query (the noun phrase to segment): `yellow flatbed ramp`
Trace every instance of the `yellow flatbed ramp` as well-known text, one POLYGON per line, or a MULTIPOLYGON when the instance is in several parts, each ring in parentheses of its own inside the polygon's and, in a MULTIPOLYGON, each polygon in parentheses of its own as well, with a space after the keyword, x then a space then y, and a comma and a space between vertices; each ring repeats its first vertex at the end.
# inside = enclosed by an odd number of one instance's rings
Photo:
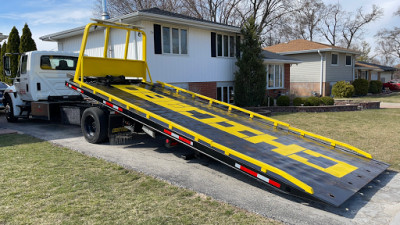
POLYGON ((196 150, 212 157, 265 183, 270 187, 275 188, 287 193, 314 200, 318 200, 338 207, 378 175, 388 168, 388 164, 372 159, 370 155, 354 147, 298 129, 290 127, 289 125, 210 98, 204 97, 164 83, 154 85, 146 83, 134 84, 122 84, 108 85, 92 84, 82 87, 72 82, 67 82, 66 85, 96 100, 110 108, 143 124, 168 137, 176 140, 196 150))

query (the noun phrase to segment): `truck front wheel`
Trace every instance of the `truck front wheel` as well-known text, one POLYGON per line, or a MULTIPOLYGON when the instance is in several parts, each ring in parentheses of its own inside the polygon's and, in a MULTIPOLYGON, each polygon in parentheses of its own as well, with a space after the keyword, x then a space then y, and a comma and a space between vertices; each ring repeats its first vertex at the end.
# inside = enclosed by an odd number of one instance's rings
POLYGON ((101 143, 107 140, 108 134, 108 118, 105 112, 99 108, 93 107, 89 108, 87 108, 83 113, 81 121, 81 129, 84 136, 87 141, 94 144, 101 143))
POLYGON ((11 123, 17 122, 18 118, 14 116, 14 111, 12 101, 10 97, 8 96, 6 96, 5 99, 6 99, 5 104, 5 113, 7 121, 11 123))

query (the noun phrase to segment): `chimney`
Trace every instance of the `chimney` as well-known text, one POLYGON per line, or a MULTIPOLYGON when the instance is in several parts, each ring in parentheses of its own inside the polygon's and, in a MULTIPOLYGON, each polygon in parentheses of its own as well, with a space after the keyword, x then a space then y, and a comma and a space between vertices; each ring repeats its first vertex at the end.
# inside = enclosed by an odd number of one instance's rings
POLYGON ((108 1, 104 0, 102 2, 103 13, 102 11, 102 20, 106 20, 110 19, 110 17, 107 11, 107 2, 108 1))

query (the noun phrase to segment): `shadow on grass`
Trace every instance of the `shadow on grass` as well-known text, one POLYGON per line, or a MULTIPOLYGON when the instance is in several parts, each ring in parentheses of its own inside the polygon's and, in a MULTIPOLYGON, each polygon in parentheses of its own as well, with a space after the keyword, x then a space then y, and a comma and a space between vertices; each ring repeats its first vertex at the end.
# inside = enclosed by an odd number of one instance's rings
POLYGON ((0 148, 7 147, 9 147, 17 145, 28 144, 39 143, 44 142, 44 141, 34 137, 27 135, 26 135, 14 133, 12 134, 4 134, 0 135, 0 148))

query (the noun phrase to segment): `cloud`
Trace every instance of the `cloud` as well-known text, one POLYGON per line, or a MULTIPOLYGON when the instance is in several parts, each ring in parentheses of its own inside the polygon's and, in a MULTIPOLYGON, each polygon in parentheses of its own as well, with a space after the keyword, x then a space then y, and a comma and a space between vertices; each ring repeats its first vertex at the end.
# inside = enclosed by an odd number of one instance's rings
POLYGON ((13 21, 24 21, 31 25, 38 26, 38 25, 59 24, 81 24, 89 19, 93 14, 92 10, 93 6, 93 0, 89 1, 67 0, 62 2, 53 0, 32 0, 30 1, 26 1, 26 3, 15 11, 0 14, 0 19, 3 19, 13 21))
POLYGON ((14 14, 6 14, 0 15, 0 18, 12 20, 24 21, 33 26, 52 24, 66 24, 64 23, 73 24, 82 24, 82 21, 88 20, 90 14, 92 13, 87 10, 78 9, 70 10, 55 10, 54 9, 50 10, 37 12, 26 13, 14 14))

